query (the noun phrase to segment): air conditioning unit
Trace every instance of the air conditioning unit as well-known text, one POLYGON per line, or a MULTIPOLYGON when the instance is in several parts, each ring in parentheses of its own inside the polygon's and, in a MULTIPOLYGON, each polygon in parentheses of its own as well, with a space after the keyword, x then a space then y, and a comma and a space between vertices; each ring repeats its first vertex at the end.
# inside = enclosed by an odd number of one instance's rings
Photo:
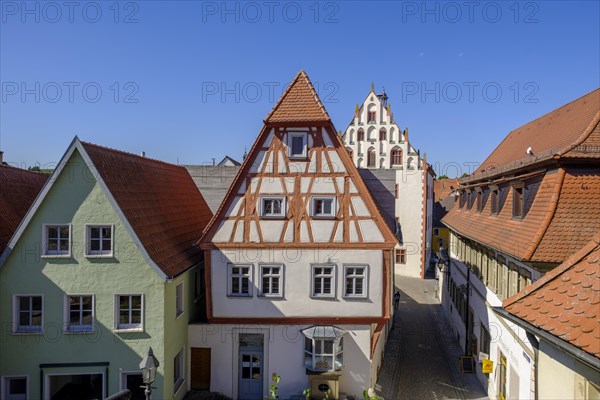
POLYGON ((309 375, 309 383, 311 391, 311 399, 324 399, 326 396, 328 390, 329 392, 328 399, 336 400, 340 400, 339 385, 339 374, 323 374, 319 375, 309 375))

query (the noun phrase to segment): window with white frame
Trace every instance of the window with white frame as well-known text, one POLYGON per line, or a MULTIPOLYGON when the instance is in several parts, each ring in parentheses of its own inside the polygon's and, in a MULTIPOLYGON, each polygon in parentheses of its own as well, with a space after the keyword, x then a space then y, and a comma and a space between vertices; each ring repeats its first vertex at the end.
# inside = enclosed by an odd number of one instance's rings
POLYGON ((347 332, 334 326, 314 326, 300 331, 305 336, 304 345, 304 363, 306 368, 313 371, 337 371, 341 369, 343 365, 343 335, 347 332))
POLYGON ((69 332, 90 332, 94 330, 94 295, 67 295, 65 298, 66 305, 65 306, 65 330, 69 332))
POLYGON ((86 256, 112 256, 113 252, 113 225, 86 225, 86 256))
POLYGON ((28 395, 28 376, 8 376, 2 378, 2 392, 0 398, 7 400, 27 400, 29 396, 28 395))
POLYGON ((350 266, 344 266, 345 283, 344 297, 361 298, 367 298, 367 266, 363 265, 352 265, 350 266))
POLYGON ((14 332, 23 333, 41 333, 43 329, 43 296, 39 295, 18 295, 14 297, 13 316, 13 328, 14 332))
POLYGON ((307 138, 308 134, 304 132, 290 132, 288 135, 288 154, 290 158, 303 158, 307 157, 307 138))
POLYGON ((175 394, 184 383, 184 352, 182 348, 174 359, 174 372, 173 376, 174 390, 175 394))
POLYGON ((319 297, 330 298, 335 297, 335 265, 312 265, 312 297, 319 297))
POLYGON ((285 218, 285 196, 279 196, 277 197, 261 197, 261 217, 266 218, 285 218))
POLYGON ((248 297, 252 297, 252 290, 250 285, 252 276, 252 264, 243 265, 239 265, 229 264, 229 286, 228 295, 233 296, 248 297))
POLYGON ((116 295, 116 303, 117 313, 116 330, 143 330, 143 295, 116 295))
POLYGON ((176 316, 179 317, 184 311, 184 282, 180 282, 176 287, 176 316))
POLYGON ((43 226, 43 242, 44 246, 43 253, 46 256, 70 256, 70 248, 71 242, 70 238, 71 234, 71 227, 69 224, 55 225, 48 224, 43 226))
POLYGON ((335 217, 336 209, 335 211, 336 206, 335 197, 312 197, 312 216, 315 218, 331 218, 335 217))
POLYGON ((261 296, 277 297, 281 297, 283 294, 283 266, 280 264, 272 264, 268 265, 260 265, 261 281, 261 296))

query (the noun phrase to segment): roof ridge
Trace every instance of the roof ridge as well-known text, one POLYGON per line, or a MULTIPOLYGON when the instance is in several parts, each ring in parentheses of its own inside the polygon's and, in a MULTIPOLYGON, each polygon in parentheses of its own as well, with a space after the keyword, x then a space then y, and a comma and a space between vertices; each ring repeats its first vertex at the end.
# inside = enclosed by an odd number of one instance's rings
POLYGON ((263 121, 265 124, 270 122, 270 120, 283 103, 292 89, 300 80, 302 78, 304 79, 317 105, 324 116, 324 121, 331 121, 331 119, 318 95, 310 79, 306 73, 302 68, 296 75, 279 99, 275 105, 263 121))
POLYGON ((33 175, 40 176, 44 176, 49 177, 50 175, 49 173, 45 173, 40 171, 34 171, 27 169, 22 168, 13 166, 14 165, 10 165, 10 163, 5 163, 7 164, 0 164, 0 169, 5 168, 20 172, 28 173, 33 175))
POLYGON ((546 284, 559 277, 563 273, 568 270, 600 246, 600 232, 597 232, 591 240, 579 250, 570 256, 558 266, 546 273, 546 274, 523 290, 509 297, 502 302, 502 307, 505 308, 521 300, 539 289, 546 284))
POLYGON ((171 163, 161 160, 149 157, 143 156, 133 153, 105 146, 100 145, 93 143, 84 141, 80 141, 82 145, 87 146, 91 146, 103 150, 105 150, 141 160, 148 162, 151 162, 165 165, 170 167, 185 168, 181 165, 171 163))

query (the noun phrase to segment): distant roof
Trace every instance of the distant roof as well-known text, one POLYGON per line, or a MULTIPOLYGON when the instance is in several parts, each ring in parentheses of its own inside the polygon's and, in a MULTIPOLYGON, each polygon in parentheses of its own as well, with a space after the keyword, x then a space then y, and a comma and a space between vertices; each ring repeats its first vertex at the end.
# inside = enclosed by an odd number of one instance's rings
POLYGON ((50 175, 26 170, 5 165, 0 165, 0 255, 5 248, 32 204, 48 179, 50 175))
POLYGON ((522 291, 503 301, 503 307, 509 313, 540 329, 550 333, 600 359, 600 234, 597 233, 594 238, 581 249, 556 268, 549 272, 533 284, 528 286, 522 291))
POLYGON ((126 218, 149 255, 152 259, 168 277, 177 276, 200 261, 200 249, 194 245, 212 216, 210 209, 185 168, 160 161, 88 143, 82 142, 83 147, 126 218))
POLYGON ((329 122, 331 120, 307 75, 304 70, 300 70, 264 121, 266 124, 274 122, 313 122, 318 121, 329 122))
POLYGON ((216 165, 218 166, 222 166, 227 164, 227 162, 231 163, 234 166, 240 166, 241 164, 241 163, 228 156, 226 156, 216 165))
MULTIPOLYGON (((581 142, 591 133, 591 128, 597 125, 600 113, 600 88, 589 93, 548 113, 510 132, 474 173, 463 181, 470 181, 490 175, 503 170, 509 170, 523 164, 535 163, 541 159, 549 158, 557 154, 564 154, 581 142), (530 145, 533 155, 528 155, 526 152, 530 145)), ((600 153, 596 148, 596 156, 600 153)))
POLYGON ((459 182, 457 178, 445 178, 447 179, 434 180, 434 201, 438 202, 444 199, 449 195, 455 190, 457 190, 459 186, 459 182))

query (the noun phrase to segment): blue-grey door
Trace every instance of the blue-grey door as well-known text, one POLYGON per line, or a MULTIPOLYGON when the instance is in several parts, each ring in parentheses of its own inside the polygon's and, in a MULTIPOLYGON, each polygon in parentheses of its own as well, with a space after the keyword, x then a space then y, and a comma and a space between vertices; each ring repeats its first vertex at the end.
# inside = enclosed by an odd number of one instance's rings
POLYGON ((263 398, 263 349, 255 349, 241 348, 239 354, 239 400, 258 400, 263 398))

